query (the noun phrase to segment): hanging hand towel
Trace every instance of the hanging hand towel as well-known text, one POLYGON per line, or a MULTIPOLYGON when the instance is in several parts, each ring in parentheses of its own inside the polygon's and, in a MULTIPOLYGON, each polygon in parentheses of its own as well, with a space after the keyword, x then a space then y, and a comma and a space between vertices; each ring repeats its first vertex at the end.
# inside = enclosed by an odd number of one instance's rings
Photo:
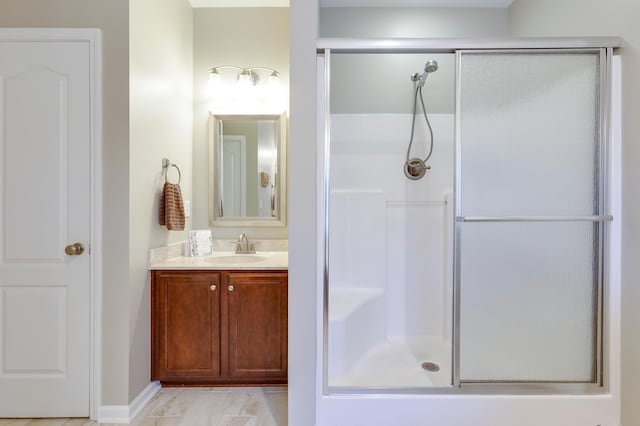
POLYGON ((160 201, 160 225, 166 225, 168 230, 184 230, 185 226, 185 218, 183 201, 179 184, 173 184, 165 181, 160 201))

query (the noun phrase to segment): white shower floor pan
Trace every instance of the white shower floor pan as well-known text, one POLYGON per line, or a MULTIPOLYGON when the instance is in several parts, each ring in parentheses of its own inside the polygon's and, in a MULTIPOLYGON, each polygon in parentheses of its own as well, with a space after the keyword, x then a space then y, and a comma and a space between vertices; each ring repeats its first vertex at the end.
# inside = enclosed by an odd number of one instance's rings
POLYGON ((445 342, 436 340, 421 340, 412 342, 400 341, 388 341, 375 347, 359 360, 348 373, 339 377, 329 377, 329 386, 346 387, 385 387, 394 388, 417 387, 446 387, 451 385, 451 346, 445 342), (421 367, 424 362, 436 363, 441 370, 435 372, 427 371, 421 367))

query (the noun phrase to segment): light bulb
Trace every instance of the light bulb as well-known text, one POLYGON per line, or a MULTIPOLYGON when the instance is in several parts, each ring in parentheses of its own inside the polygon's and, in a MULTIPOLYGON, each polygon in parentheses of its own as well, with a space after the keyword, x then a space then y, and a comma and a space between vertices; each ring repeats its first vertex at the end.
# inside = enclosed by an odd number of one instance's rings
POLYGON ((206 95, 210 97, 214 95, 218 89, 219 90, 222 85, 222 81, 221 76, 214 67, 209 73, 209 77, 207 83, 205 91, 206 95))
POLYGON ((245 90, 251 87, 252 83, 251 75, 249 70, 244 70, 243 72, 238 75, 238 87, 244 90, 245 90))
POLYGON ((271 75, 269 77, 268 85, 273 88, 275 88, 279 87, 280 83, 279 73, 277 71, 273 71, 271 75))

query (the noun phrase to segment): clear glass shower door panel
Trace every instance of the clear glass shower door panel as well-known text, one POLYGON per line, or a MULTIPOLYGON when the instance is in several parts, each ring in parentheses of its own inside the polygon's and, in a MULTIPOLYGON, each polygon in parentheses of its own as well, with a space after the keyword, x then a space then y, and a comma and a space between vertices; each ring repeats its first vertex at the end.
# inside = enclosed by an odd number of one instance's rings
POLYGON ((544 52, 462 52, 459 57, 458 149, 457 224, 457 283, 459 294, 459 378, 461 382, 595 382, 597 377, 598 315, 602 228, 598 215, 602 214, 600 126, 600 51, 544 52))
POLYGON ((325 183, 325 242, 328 249, 325 254, 326 383, 329 393, 355 389, 359 392, 397 391, 408 388, 432 388, 451 387, 452 367, 452 266, 453 214, 450 199, 453 188, 455 54, 397 53, 332 53, 326 57, 328 65, 329 96, 324 126, 328 133, 324 146, 327 157, 325 183), (414 120, 413 105, 416 94, 416 83, 410 79, 413 73, 422 72, 427 61, 438 61, 439 69, 431 74, 422 91, 430 123, 426 123, 421 108, 414 120), (409 180, 404 172, 409 142, 413 141, 411 155, 425 159, 431 144, 429 125, 434 133, 428 175, 418 181, 409 180))

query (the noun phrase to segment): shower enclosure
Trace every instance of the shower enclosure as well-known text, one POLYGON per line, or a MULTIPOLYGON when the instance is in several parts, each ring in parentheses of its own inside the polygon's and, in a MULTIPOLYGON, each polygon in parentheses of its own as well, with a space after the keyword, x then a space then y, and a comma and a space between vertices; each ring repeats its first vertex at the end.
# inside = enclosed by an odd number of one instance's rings
POLYGON ((322 190, 323 317, 323 395, 438 394, 464 394, 595 395, 608 393, 611 385, 609 354, 611 308, 609 259, 611 236, 609 117, 611 58, 618 39, 600 39, 591 43, 515 43, 498 47, 415 43, 394 49, 389 43, 326 40, 318 54, 320 153, 323 159, 322 190), (418 80, 410 75, 421 72, 429 61, 438 61, 438 71, 429 73, 422 91, 434 138, 430 158, 429 131, 418 100, 418 111, 412 109, 418 80), (412 140, 412 157, 428 158, 426 176, 413 180, 406 174, 407 144, 412 140), (411 131, 415 113, 415 135, 411 131))

